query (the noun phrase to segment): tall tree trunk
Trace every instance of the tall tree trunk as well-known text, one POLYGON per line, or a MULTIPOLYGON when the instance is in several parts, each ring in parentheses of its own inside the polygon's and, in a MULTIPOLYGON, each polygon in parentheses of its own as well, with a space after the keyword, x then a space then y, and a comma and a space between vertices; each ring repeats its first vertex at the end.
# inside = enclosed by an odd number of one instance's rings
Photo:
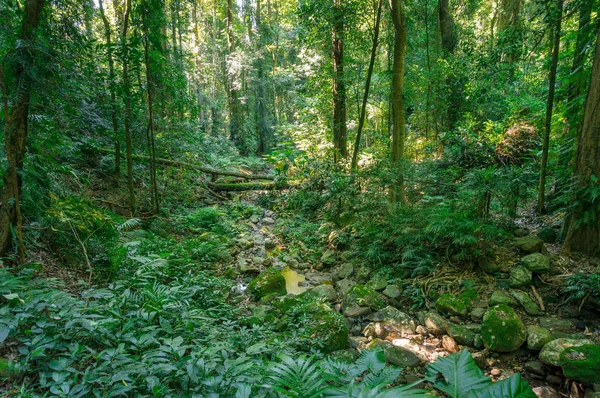
POLYGON ((503 53, 500 61, 509 63, 509 72, 511 79, 514 74, 514 65, 520 53, 521 40, 520 29, 520 14, 521 0, 502 0, 500 6, 500 12, 498 20, 498 36, 500 40, 499 45, 503 53))
MULTIPOLYGON (((458 38, 454 21, 449 10, 449 0, 439 0, 438 5, 438 19, 440 35, 442 47, 442 56, 446 59, 450 58, 454 53, 458 43, 458 38)), ((458 119, 462 97, 462 85, 461 78, 454 72, 456 76, 446 76, 446 85, 451 88, 448 97, 448 103, 446 106, 446 125, 449 130, 454 128, 458 119)))
POLYGON ((359 121, 354 149, 352 158, 351 167, 352 171, 358 169, 358 156, 360 148, 362 130, 364 125, 366 113, 366 109, 373 70, 377 51, 379 36, 382 7, 383 0, 378 0, 374 30, 373 42, 372 47, 369 66, 366 81, 359 121))
POLYGON ((407 203, 404 180, 404 158, 405 136, 405 121, 403 92, 404 70, 404 63, 406 48, 406 17, 400 0, 390 0, 390 5, 392 20, 394 27, 394 37, 392 81, 392 111, 393 115, 392 148, 392 162, 396 169, 397 177, 395 183, 390 190, 390 201, 393 203, 400 202, 402 205, 407 203))
POLYGON ((442 44, 442 48, 449 54, 453 54, 456 48, 458 42, 455 24, 449 10, 449 0, 439 0, 438 5, 438 18, 440 34, 442 44))
MULTIPOLYGON (((227 62, 226 72, 227 70, 228 96, 230 119, 230 138, 242 154, 247 154, 247 149, 244 141, 243 132, 242 110, 239 98, 239 91, 241 88, 241 81, 237 81, 240 77, 237 70, 234 71, 230 66, 230 62, 227 62)), ((228 57, 230 58, 235 56, 236 45, 233 31, 234 19, 234 9, 235 5, 233 0, 227 0, 227 31, 228 57)))
POLYGON ((125 109, 124 116, 124 124, 126 147, 127 171, 128 184, 129 204, 131 215, 135 214, 136 203, 133 176, 132 143, 130 128, 131 108, 131 85, 129 73, 129 45, 127 38, 129 23, 129 17, 131 10, 131 0, 126 0, 126 7, 123 19, 123 28, 121 38, 121 43, 123 50, 123 69, 122 74, 124 94, 125 109))
POLYGON ((597 197, 588 192, 592 189, 598 192, 600 177, 600 29, 597 40, 591 79, 586 100, 583 123, 581 133, 578 138, 578 146, 575 170, 576 188, 573 200, 574 209, 570 219, 566 238, 562 249, 566 253, 573 251, 595 256, 600 254, 600 208, 597 197))
POLYGON ((32 70, 34 63, 34 51, 29 47, 34 41, 45 0, 26 0, 19 38, 20 46, 12 51, 21 53, 16 58, 16 66, 12 81, 14 85, 14 99, 9 99, 8 89, 9 85, 8 78, 5 73, 5 57, 0 66, 0 83, 2 87, 5 122, 4 139, 5 151, 7 158, 7 168, 3 174, 3 186, 0 190, 0 256, 4 256, 10 248, 11 242, 11 226, 16 227, 20 262, 25 262, 25 250, 22 232, 22 218, 20 204, 20 197, 22 182, 21 178, 24 160, 26 153, 26 140, 28 133, 28 120, 32 82, 32 70))
MULTIPOLYGON (((594 3, 594 0, 582 0, 579 12, 579 21, 575 48, 571 70, 571 79, 582 70, 586 56, 586 48, 589 42, 593 39, 592 34, 593 34, 594 26, 591 20, 591 14, 594 3)), ((581 81, 583 79, 576 79, 570 82, 567 89, 568 99, 568 104, 572 112, 577 110, 572 107, 575 98, 581 94, 583 85, 581 81)))
POLYGON ((105 13, 102 0, 99 0, 99 8, 105 31, 105 35, 109 72, 109 86, 111 105, 111 116, 115 154, 115 169, 114 171, 116 184, 119 185, 120 175, 120 143, 118 129, 117 115, 116 90, 114 64, 111 25, 105 13))
POLYGON ((256 11, 255 16, 258 33, 257 46, 257 63, 256 67, 257 73, 257 87, 256 100, 257 104, 256 121, 256 126, 259 143, 257 151, 259 155, 265 154, 269 149, 270 130, 269 121, 269 115, 267 110, 266 101, 265 79, 264 66, 266 58, 264 52, 265 30, 263 24, 262 17, 261 0, 256 0, 256 11))
POLYGON ((334 157, 334 163, 338 163, 340 159, 346 158, 347 154, 347 147, 346 143, 347 137, 346 112, 346 89, 344 73, 344 17, 343 4, 342 0, 333 0, 332 42, 333 76, 333 135, 334 157))
POLYGON ((538 192, 538 198, 537 211, 542 215, 545 211, 545 188, 547 172, 547 167, 552 116, 553 111, 555 88, 556 76, 560 43, 561 27, 563 7, 563 0, 558 0, 555 20, 553 30, 553 41, 551 65, 549 75, 549 88, 547 100, 545 123, 541 163, 538 192))

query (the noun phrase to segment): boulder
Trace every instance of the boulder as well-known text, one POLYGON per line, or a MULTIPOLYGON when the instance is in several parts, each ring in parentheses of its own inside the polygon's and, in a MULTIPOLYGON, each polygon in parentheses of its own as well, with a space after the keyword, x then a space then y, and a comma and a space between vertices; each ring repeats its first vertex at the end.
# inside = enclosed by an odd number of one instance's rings
POLYGON ((418 366, 422 363, 417 356, 409 350, 402 347, 396 346, 389 342, 378 339, 374 339, 367 347, 368 348, 382 347, 386 362, 392 365, 402 367, 414 367, 418 366))
POLYGON ((514 288, 526 288, 532 285, 532 272, 523 266, 520 265, 513 268, 510 273, 509 282, 510 286, 514 288))
POLYGON ((489 300, 489 303, 490 307, 497 305, 502 304, 510 306, 516 306, 517 304, 515 300, 507 294, 501 290, 497 290, 492 293, 492 294, 489 300))
POLYGON ((527 326, 527 349, 539 351, 549 342, 553 340, 551 332, 548 329, 533 325, 527 326))
POLYGON ((523 257, 520 262, 522 266, 529 270, 540 274, 547 273, 550 268, 550 261, 548 257, 541 253, 533 253, 523 257))
POLYGON ((545 366, 542 362, 538 361, 529 361, 524 364, 524 367, 526 371, 532 374, 534 374, 542 377, 546 375, 546 371, 545 366))
POLYGON ((333 274, 333 279, 338 280, 344 279, 349 277, 353 274, 354 270, 354 267, 352 263, 342 263, 333 274))
POLYGON ((541 312, 538 306, 531 298, 528 294, 522 291, 518 290, 511 290, 510 293, 524 309, 527 314, 531 316, 538 316, 541 312))
POLYGON ((532 389, 535 395, 539 398, 561 398, 561 396, 554 388, 547 386, 540 386, 532 389))
POLYGON ((541 252, 543 247, 543 243, 544 243, 542 239, 536 236, 531 235, 516 238, 514 242, 514 246, 526 253, 530 253, 541 252))
POLYGON ((465 301, 455 297, 449 294, 443 294, 436 300, 435 305, 436 309, 443 315, 450 316, 457 316, 463 318, 467 317, 469 308, 465 301))
POLYGON ((557 233, 555 229, 550 227, 545 227, 538 231, 536 235, 540 238, 543 242, 552 244, 556 242, 557 238, 557 233))
POLYGON ((560 353, 560 363, 565 377, 577 380, 591 386, 600 382, 600 346, 595 344, 589 344, 580 346, 567 348, 560 353))
POLYGON ((281 296, 287 294, 285 279, 281 273, 281 272, 273 268, 270 268, 257 276, 255 279, 250 282, 247 289, 252 296, 257 299, 260 299, 266 296, 271 295, 281 296))
POLYGON ((499 266, 494 262, 485 257, 479 257, 477 261, 478 266, 480 270, 484 272, 489 274, 493 274, 499 271, 499 266))
POLYGON ((585 339, 573 339, 559 338, 551 341, 544 345, 539 355, 539 359, 544 363, 548 365, 555 366, 560 366, 560 354, 566 349, 572 347, 576 347, 589 344, 594 344, 591 340, 585 339))
POLYGON ((448 321, 437 313, 435 312, 427 312, 424 317, 424 324, 427 329, 431 334, 436 335, 440 335, 445 333, 446 327, 448 321))
POLYGON ((335 264, 337 260, 337 252, 334 250, 328 250, 323 253, 321 257, 321 261, 324 265, 329 266, 335 264))
POLYGON ((304 340, 324 353, 329 353, 345 348, 348 338, 348 330, 344 318, 338 313, 333 310, 325 303, 306 301, 295 307, 291 317, 288 320, 288 328, 292 328, 304 340))
POLYGON ((466 328, 456 324, 448 323, 446 329, 447 334, 455 340, 459 344, 472 347, 474 346, 475 333, 471 331, 466 328))
POLYGON ((541 317, 540 320, 540 325, 545 328, 549 329, 552 333, 561 332, 566 332, 570 331, 573 327, 570 321, 566 319, 550 317, 541 317))
POLYGON ((325 301, 330 302, 335 302, 338 298, 338 294, 333 286, 326 284, 322 284, 324 285, 319 285, 306 292, 307 296, 312 296, 325 301))
POLYGON ((383 276, 379 274, 375 274, 367 283, 367 286, 373 289, 373 290, 380 291, 384 290, 387 287, 388 283, 388 279, 383 276))
POLYGON ((476 307, 471 310, 470 316, 473 321, 477 322, 481 321, 487 309, 482 307, 476 307))
POLYGON ((402 290, 396 285, 389 284, 391 285, 387 285, 385 289, 383 290, 382 294, 389 298, 394 299, 395 299, 401 296, 402 292, 402 290))
POLYGON ((367 308, 372 311, 377 311, 383 309, 386 305, 384 298, 377 292, 371 288, 364 285, 354 285, 343 298, 342 303, 342 308, 345 316, 350 316, 350 314, 357 315, 355 313, 360 312, 362 316, 368 313, 363 310, 357 311, 357 308, 367 308))
POLYGON ((494 352, 511 352, 516 350, 526 341, 527 333, 525 326, 515 311, 510 307, 506 305, 500 304, 489 309, 483 317, 483 323, 481 331, 484 346, 494 352))
POLYGON ((346 295, 350 290, 356 283, 353 281, 349 279, 343 279, 336 282, 336 287, 340 295, 346 295))
POLYGON ((368 319, 374 322, 379 322, 392 327, 400 335, 407 335, 415 333, 417 324, 413 318, 407 314, 391 306, 388 306, 383 309, 369 316, 368 319))

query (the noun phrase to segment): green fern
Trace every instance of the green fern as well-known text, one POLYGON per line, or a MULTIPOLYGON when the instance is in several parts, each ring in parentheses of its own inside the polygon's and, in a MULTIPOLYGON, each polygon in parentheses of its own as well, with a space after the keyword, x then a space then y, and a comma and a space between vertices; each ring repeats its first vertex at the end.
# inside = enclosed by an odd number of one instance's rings
POLYGON ((314 357, 310 357, 300 356, 296 361, 286 354, 280 354, 278 358, 281 362, 273 364, 269 369, 272 374, 270 377, 273 383, 273 389, 284 396, 295 398, 313 398, 322 397, 328 386, 327 384, 328 378, 326 374, 318 367, 314 357))

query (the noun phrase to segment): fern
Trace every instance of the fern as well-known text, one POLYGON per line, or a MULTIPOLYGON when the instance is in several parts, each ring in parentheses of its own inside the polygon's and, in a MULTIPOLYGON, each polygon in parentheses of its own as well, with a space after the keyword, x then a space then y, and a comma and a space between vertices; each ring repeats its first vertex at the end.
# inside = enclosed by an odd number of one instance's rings
POLYGON ((328 378, 324 372, 318 367, 314 357, 310 357, 300 356, 296 361, 286 354, 280 354, 279 358, 281 362, 273 364, 269 370, 273 373, 270 377, 274 384, 273 389, 287 397, 298 398, 314 398, 321 397, 328 386, 327 385, 328 378))

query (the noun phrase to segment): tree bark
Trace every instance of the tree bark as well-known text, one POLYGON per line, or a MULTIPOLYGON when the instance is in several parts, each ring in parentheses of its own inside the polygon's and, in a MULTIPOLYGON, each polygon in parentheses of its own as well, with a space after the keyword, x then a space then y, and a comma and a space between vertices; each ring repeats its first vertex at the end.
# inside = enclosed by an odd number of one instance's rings
POLYGON ((347 139, 346 110, 346 87, 344 79, 344 16, 342 0, 333 0, 332 42, 333 76, 333 131, 334 163, 337 163, 342 159, 347 157, 347 147, 346 143, 347 139))
POLYGON ((396 180, 390 190, 390 201, 393 203, 399 202, 404 205, 408 202, 405 194, 404 177, 404 164, 405 128, 405 119, 403 93, 404 69, 404 64, 406 48, 406 17, 400 0, 390 0, 390 5, 392 20, 394 27, 394 36, 392 82, 392 117, 393 121, 392 140, 392 162, 396 170, 396 180))
MULTIPOLYGON (((594 27, 593 23, 591 21, 591 14, 594 2, 594 0, 582 0, 582 3, 580 7, 578 30, 571 71, 571 78, 582 70, 586 56, 586 48, 588 44, 593 38, 592 36, 594 27)), ((573 112, 574 110, 572 107, 574 99, 582 92, 582 83, 580 78, 570 82, 567 89, 568 99, 568 104, 571 108, 573 112)))
POLYGON ((547 168, 549 145, 554 100, 556 77, 560 44, 561 27, 563 7, 563 0, 558 0, 557 7, 557 15, 554 23, 553 36, 553 43, 551 65, 549 76, 549 88, 546 107, 545 128, 544 134, 538 192, 538 197, 537 210, 539 214, 545 213, 545 188, 547 172, 547 168))
POLYGON ((35 39, 35 35, 46 0, 27 0, 24 7, 24 11, 19 39, 22 44, 13 51, 21 53, 17 56, 15 72, 13 77, 14 87, 14 101, 9 99, 7 76, 5 74, 5 66, 6 56, 2 60, 2 64, 0 68, 0 78, 2 86, 4 114, 5 118, 4 142, 7 159, 7 168, 3 174, 3 186, 0 190, 0 256, 4 256, 8 251, 11 245, 11 226, 16 227, 20 262, 25 262, 25 250, 22 232, 22 218, 20 204, 20 196, 22 184, 21 178, 24 160, 26 153, 26 140, 28 133, 28 120, 30 104, 30 96, 32 84, 31 72, 34 62, 34 53, 30 46, 35 39))
POLYGON ((590 189, 597 193, 600 188, 599 182, 600 178, 600 30, 597 40, 590 84, 588 90, 581 133, 578 138, 578 145, 575 170, 576 189, 573 201, 573 211, 570 218, 566 237, 563 248, 563 253, 580 252, 594 256, 600 254, 600 208, 597 197, 591 194, 590 189))
MULTIPOLYGON (((247 151, 243 134, 243 128, 242 111, 239 96, 239 91, 242 83, 237 81, 238 77, 230 67, 231 62, 227 62, 227 68, 228 96, 230 119, 229 129, 230 131, 230 138, 241 153, 245 155, 247 151)), ((233 30, 234 18, 234 9, 235 5, 233 0, 227 0, 227 31, 228 57, 231 59, 234 55, 236 48, 235 38, 233 30)))
POLYGON ((365 85, 365 89, 362 102, 362 106, 360 110, 360 114, 353 154, 352 158, 351 167, 352 170, 357 170, 358 166, 358 156, 360 148, 362 130, 364 125, 366 113, 366 109, 371 81, 377 51, 379 36, 382 7, 383 0, 378 0, 374 30, 373 42, 372 47, 369 66, 365 85))
POLYGON ((131 0, 126 0, 126 7, 123 20, 123 28, 121 37, 123 52, 123 82, 125 109, 124 118, 124 125, 126 145, 127 173, 128 182, 129 204, 131 215, 135 214, 136 201, 135 194, 133 176, 132 143, 130 128, 131 108, 131 86, 128 67, 129 61, 129 45, 127 39, 129 24, 129 17, 131 10, 131 0))
MULTIPOLYGON (((439 0, 438 5, 438 19, 440 35, 442 47, 442 56, 446 59, 450 58, 455 52, 458 42, 458 38, 454 21, 449 10, 449 0, 439 0)), ((460 76, 446 76, 446 84, 450 89, 448 95, 446 109, 446 125, 448 129, 452 130, 455 126, 458 120, 460 108, 462 100, 462 84, 460 76)))

